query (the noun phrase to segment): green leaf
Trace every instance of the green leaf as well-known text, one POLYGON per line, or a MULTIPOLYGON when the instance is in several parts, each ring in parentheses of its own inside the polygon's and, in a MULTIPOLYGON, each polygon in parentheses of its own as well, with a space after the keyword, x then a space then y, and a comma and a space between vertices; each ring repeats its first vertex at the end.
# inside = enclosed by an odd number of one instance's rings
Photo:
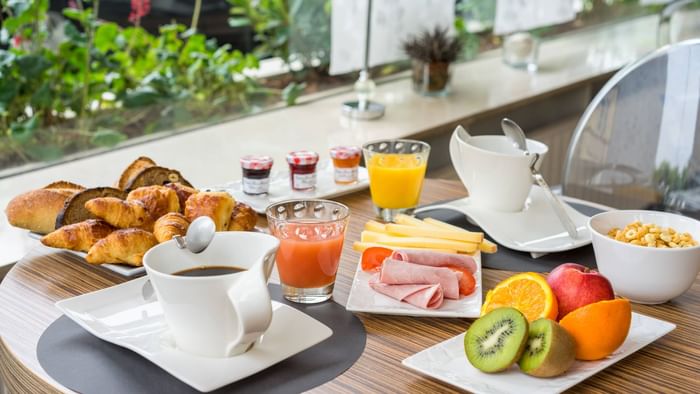
POLYGON ((78 9, 74 8, 65 8, 61 11, 66 18, 74 20, 81 22, 83 22, 85 18, 83 12, 78 9))
POLYGON ((38 126, 38 117, 39 116, 35 115, 23 122, 13 122, 10 126, 10 137, 17 142, 21 144, 28 142, 30 140, 38 126))
POLYGON ((64 33, 71 41, 79 43, 85 43, 86 39, 85 34, 79 31, 75 25, 71 23, 66 23, 64 29, 64 33))
POLYGON ((34 92, 31 98, 31 104, 36 107, 48 107, 51 103, 52 100, 50 87, 49 83, 44 82, 41 87, 34 92))
POLYGON ((21 75, 28 79, 32 79, 40 76, 43 72, 51 67, 52 63, 44 57, 39 55, 26 55, 18 58, 17 63, 21 75))
POLYGON ((25 148, 26 153, 34 160, 43 161, 54 161, 62 158, 64 154, 63 150, 60 146, 54 145, 33 145, 25 148))
POLYGON ((125 97, 123 103, 126 108, 130 108, 141 107, 154 104, 161 97, 160 94, 153 89, 147 86, 143 86, 135 89, 128 92, 125 97))
POLYGON ((115 130, 107 129, 102 129, 93 133, 90 140, 91 144, 102 147, 112 147, 125 140, 129 137, 123 133, 115 130))
POLYGON ((105 53, 111 50, 117 50, 117 37, 119 34, 119 26, 114 23, 102 23, 96 30, 94 36, 94 45, 97 50, 103 53, 105 53))
POLYGON ((235 28, 239 27, 250 26, 252 23, 250 19, 246 17, 230 17, 228 20, 229 26, 235 28))
POLYGON ((7 78, 0 78, 0 112, 4 111, 9 106, 12 101, 16 96, 19 90, 19 84, 16 80, 7 78))
POLYGON ((306 86, 306 83, 297 84, 299 83, 292 82, 283 89, 282 93, 282 97, 288 106, 292 106, 295 105, 298 98, 303 92, 306 86))

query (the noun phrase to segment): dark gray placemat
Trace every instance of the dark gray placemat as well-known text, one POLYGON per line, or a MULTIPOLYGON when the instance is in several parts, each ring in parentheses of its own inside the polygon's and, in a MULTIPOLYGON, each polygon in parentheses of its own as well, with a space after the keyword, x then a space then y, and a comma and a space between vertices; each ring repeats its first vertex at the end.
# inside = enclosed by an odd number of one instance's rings
MULTIPOLYGON (((499 245, 497 253, 493 254, 482 253, 482 266, 488 268, 520 272, 532 271, 537 272, 548 272, 562 263, 573 262, 584 265, 590 268, 596 268, 596 264, 592 246, 587 246, 564 252, 552 253, 533 259, 529 253, 516 251, 499 245)), ((479 227, 469 223, 465 215, 457 211, 444 209, 436 209, 422 212, 416 216, 420 218, 430 217, 439 220, 473 231, 483 231, 479 227)), ((569 203, 570 206, 587 216, 591 216, 603 211, 585 204, 569 203)), ((537 222, 531 225, 536 226, 537 222)))
MULTIPOLYGON (((161 393, 175 394, 182 393, 196 393, 197 391, 134 352, 99 339, 86 331, 67 317, 62 316, 49 326, 42 335, 37 346, 37 357, 43 369, 54 379, 67 388, 84 394, 161 393)), ((283 299, 280 286, 271 284, 269 288, 273 299, 293 307, 324 323, 333 330, 333 335, 324 341, 263 371, 215 391, 213 393, 297 393, 305 391, 329 381, 347 370, 360 356, 365 348, 366 333, 362 322, 342 306, 332 301, 311 305, 302 305, 289 302, 283 299)))

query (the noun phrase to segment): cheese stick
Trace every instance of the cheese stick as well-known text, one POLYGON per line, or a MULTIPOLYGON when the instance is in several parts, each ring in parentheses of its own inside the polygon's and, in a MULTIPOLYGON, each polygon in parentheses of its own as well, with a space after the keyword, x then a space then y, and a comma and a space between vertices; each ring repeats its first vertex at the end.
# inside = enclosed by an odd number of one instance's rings
POLYGON ((424 237, 460 241, 465 242, 480 243, 483 239, 483 233, 478 232, 458 231, 434 228, 426 228, 406 225, 394 224, 388 224, 384 226, 388 233, 404 236, 424 237))
MULTIPOLYGON (((456 226, 434 219, 430 218, 423 219, 423 221, 437 229, 441 229, 457 231, 461 231, 468 232, 468 231, 460 227, 456 226)), ((497 253, 497 245, 485 238, 484 238, 479 246, 479 250, 485 253, 497 253)))
POLYGON ((385 224, 372 220, 371 220, 366 223, 364 227, 366 231, 367 230, 377 232, 386 232, 385 224))
POLYGON ((432 226, 417 218, 403 214, 399 214, 395 216, 394 221, 396 224, 407 225, 411 226, 427 228, 431 228, 432 226))
POLYGON ((478 244, 458 241, 424 237, 411 237, 391 236, 380 233, 368 231, 363 231, 361 235, 361 241, 399 247, 410 247, 436 249, 453 249, 459 252, 472 253, 478 249, 478 244))
POLYGON ((353 243, 353 250, 361 252, 371 247, 382 247, 390 249, 400 249, 419 250, 432 251, 436 252, 457 254, 458 252, 452 249, 429 249, 414 247, 400 247, 380 244, 376 243, 364 242, 357 241, 353 243))

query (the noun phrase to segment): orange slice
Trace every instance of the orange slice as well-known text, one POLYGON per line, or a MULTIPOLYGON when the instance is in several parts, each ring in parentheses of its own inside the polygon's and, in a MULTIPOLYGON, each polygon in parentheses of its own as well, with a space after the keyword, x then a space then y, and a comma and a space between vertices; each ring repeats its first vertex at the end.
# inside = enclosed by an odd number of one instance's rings
POLYGON ((628 299, 616 299, 596 302, 577 309, 567 314, 559 323, 565 329, 573 336, 576 342, 576 358, 580 360, 596 360, 606 357, 614 352, 624 341, 628 334, 631 322, 631 307, 628 299))
POLYGON ((493 289, 488 292, 484 301, 481 311, 482 316, 494 309, 501 307, 513 307, 517 309, 525 315, 529 322, 542 318, 556 319, 558 313, 557 302, 556 298, 544 277, 539 274, 532 272, 527 272, 515 275, 501 282, 493 289))

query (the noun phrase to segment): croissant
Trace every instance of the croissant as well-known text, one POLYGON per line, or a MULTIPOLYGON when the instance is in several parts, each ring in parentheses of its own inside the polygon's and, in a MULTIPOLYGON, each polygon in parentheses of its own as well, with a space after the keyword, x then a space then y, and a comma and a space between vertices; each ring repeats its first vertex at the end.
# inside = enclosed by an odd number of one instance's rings
POLYGON ((93 198, 85 203, 85 208, 91 213, 97 217, 102 219, 113 226, 119 228, 128 228, 135 227, 150 230, 153 225, 153 220, 142 202, 122 200, 114 197, 93 198))
POLYGON ((89 219, 82 222, 72 224, 64 226, 48 234, 41 239, 42 244, 51 247, 87 252, 96 242, 112 233, 116 229, 102 220, 89 219))
POLYGON ((169 240, 176 235, 185 235, 190 224, 183 214, 175 212, 171 212, 159 218, 154 225, 154 234, 159 243, 161 243, 169 240))
POLYGON ((248 205, 237 201, 231 215, 230 222, 228 228, 229 231, 249 231, 254 229, 257 222, 257 213, 248 205))
POLYGON ((157 244, 157 240, 152 233, 140 229, 132 228, 114 231, 106 237, 100 240, 90 248, 86 257, 87 262, 92 264, 115 263, 123 263, 134 266, 142 266, 142 262, 143 256, 149 249, 157 244))
POLYGON ((131 191, 127 197, 126 201, 138 201, 142 202, 152 219, 155 220, 164 215, 170 212, 180 212, 180 206, 178 196, 175 190, 164 186, 154 185, 148 186, 140 187, 131 191))
POLYGON ((201 216, 209 216, 215 223, 216 227, 216 231, 224 231, 228 230, 229 224, 235 201, 231 195, 225 192, 200 192, 190 196, 186 202, 185 207, 185 216, 190 222, 201 216))
POLYGON ((179 202, 180 206, 180 213, 184 213, 185 205, 186 201, 191 195, 199 192, 198 190, 191 187, 186 186, 180 183, 168 183, 164 186, 175 191, 178 197, 179 202))

